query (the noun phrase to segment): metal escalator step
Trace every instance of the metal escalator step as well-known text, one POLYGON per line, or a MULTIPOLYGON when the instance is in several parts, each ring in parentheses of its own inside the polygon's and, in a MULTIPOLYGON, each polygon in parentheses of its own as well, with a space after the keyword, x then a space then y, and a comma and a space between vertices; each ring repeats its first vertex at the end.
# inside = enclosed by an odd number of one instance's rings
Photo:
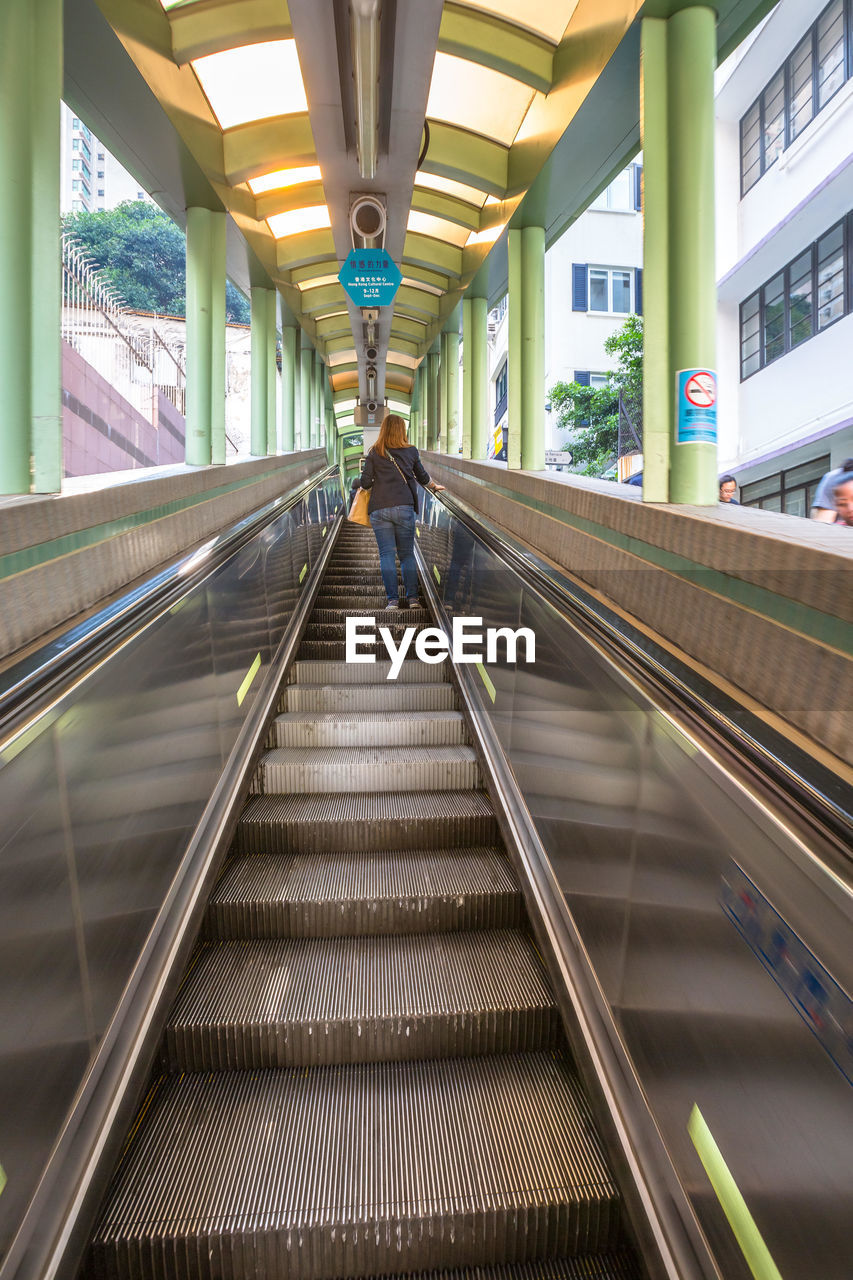
MULTIPOLYGON (((297 654, 297 661, 311 661, 342 662, 346 661, 346 642, 342 635, 340 639, 323 640, 303 639, 297 654)), ((387 653, 382 638, 378 635, 378 628, 371 648, 363 641, 360 648, 361 653, 373 652, 378 657, 387 653)), ((406 663, 418 660, 413 641, 408 644, 404 659, 406 663)), ((403 627, 417 625, 407 621, 391 632, 395 645, 399 645, 403 627)), ((378 623, 377 628, 385 623, 378 623)))
POLYGON ((532 1262, 417 1273, 380 1278, 380 1280, 643 1280, 643 1273, 635 1256, 626 1251, 587 1255, 578 1258, 542 1259, 532 1262))
POLYGON ((499 837, 494 813, 486 792, 465 790, 365 794, 267 795, 250 798, 238 823, 234 842, 239 853, 273 853, 411 849, 495 844, 499 837))
POLYGON ((343 715, 355 711, 442 711, 456 708, 458 702, 455 687, 450 683, 410 684, 388 681, 381 684, 344 685, 303 683, 286 686, 282 698, 282 709, 295 712, 338 712, 343 715))
POLYGON ((302 855, 245 855, 232 858, 226 865, 209 901, 204 934, 210 938, 305 937, 367 935, 513 927, 521 921, 521 895, 517 880, 505 853, 499 848, 475 847, 462 849, 398 850, 302 855))
POLYGON ((236 1070, 538 1051, 556 1046, 559 1018, 542 965, 528 937, 518 930, 413 935, 208 942, 198 951, 166 1025, 164 1061, 172 1071, 236 1070))
MULTIPOLYGON (((383 608, 366 610, 356 607, 316 607, 312 614, 309 628, 314 625, 321 626, 330 624, 344 626, 346 616, 362 616, 366 614, 375 618, 377 625, 390 625, 391 627, 427 624, 431 623, 431 616, 426 608, 410 608, 402 612, 383 608)), ((381 604, 385 603, 383 592, 381 604)))
POLYGON ((365 591, 355 587, 326 593, 321 586, 316 603, 316 609, 323 610, 340 608, 354 616, 376 615, 387 611, 387 597, 383 589, 365 591))
POLYGON ((324 713, 312 715, 290 712, 278 716, 273 725, 273 741, 278 748, 427 745, 444 746, 463 744, 466 740, 465 722, 461 713, 453 709, 439 712, 409 712, 403 711, 324 713))
POLYGON ((157 1080, 143 1108, 98 1220, 90 1251, 89 1274, 112 1280, 228 1277, 232 1280, 308 1280, 510 1262, 614 1249, 620 1241, 620 1208, 617 1192, 576 1075, 559 1053, 535 1054, 171 1076, 157 1080))
POLYGON ((288 677, 288 684, 302 683, 334 685, 380 683, 386 682, 398 685, 408 683, 439 683, 448 681, 449 660, 432 664, 415 660, 402 663, 395 680, 390 680, 391 662, 378 660, 373 663, 348 663, 342 660, 323 661, 319 660, 297 660, 292 664, 288 677))
POLYGON ((267 793, 398 792, 452 790, 478 787, 480 780, 477 758, 472 748, 462 745, 449 746, 322 747, 308 748, 278 748, 265 752, 260 761, 257 775, 258 789, 267 793))

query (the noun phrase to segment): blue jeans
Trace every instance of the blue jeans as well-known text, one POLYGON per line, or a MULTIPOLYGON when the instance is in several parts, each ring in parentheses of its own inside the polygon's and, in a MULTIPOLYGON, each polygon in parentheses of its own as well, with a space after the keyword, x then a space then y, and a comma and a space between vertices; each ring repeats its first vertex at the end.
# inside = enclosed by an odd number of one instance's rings
POLYGON ((412 506, 399 505, 374 511, 369 517, 378 545, 382 578, 389 604, 397 601, 398 595, 398 582, 395 552, 399 555, 400 564, 406 595, 411 598, 417 597, 417 573, 414 548, 416 514, 412 506))

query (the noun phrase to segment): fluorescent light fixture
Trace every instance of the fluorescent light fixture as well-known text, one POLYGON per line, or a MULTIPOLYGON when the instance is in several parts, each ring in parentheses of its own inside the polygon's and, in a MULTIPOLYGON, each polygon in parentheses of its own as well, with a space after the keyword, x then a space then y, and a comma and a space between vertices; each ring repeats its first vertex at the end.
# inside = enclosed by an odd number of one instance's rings
POLYGON ((437 296, 443 296, 444 291, 437 287, 413 278, 403 277, 402 281, 402 285, 424 291, 437 296))
POLYGON ((238 47, 195 59, 192 64, 220 126, 224 130, 253 121, 307 111, 307 101, 295 41, 288 39, 238 47))
POLYGON ((416 186, 435 191, 455 197, 478 208, 482 208, 484 202, 493 197, 487 197, 484 192, 476 188, 442 176, 418 172, 415 176, 414 182, 416 186))
POLYGON ((533 31, 553 43, 559 43, 580 0, 487 0, 456 0, 461 4, 487 13, 533 31))
POLYGON ((471 232, 466 243, 466 247, 478 244, 492 243, 497 240, 505 228, 506 223, 493 227, 489 228, 479 232, 471 232))
POLYGON ((328 207, 324 204, 296 209, 272 216, 267 219, 267 223, 274 236, 278 239, 306 232, 330 227, 330 217, 328 207))
POLYGON ((321 181, 322 177, 319 165, 311 165, 285 169, 281 169, 248 181, 249 188, 255 196, 269 192, 283 189, 314 181, 321 181))
POLYGON ((428 118, 443 121, 492 139, 506 146, 511 144, 534 96, 535 90, 505 74, 451 54, 436 52, 426 114, 428 118))
POLYGON ((303 292, 333 283, 339 283, 338 275, 329 274, 310 278, 299 283, 297 287, 303 292))
POLYGON ((436 216, 411 210, 408 217, 407 230, 411 232, 428 236, 453 244, 458 248, 464 246, 468 237, 468 229, 457 224, 436 216))

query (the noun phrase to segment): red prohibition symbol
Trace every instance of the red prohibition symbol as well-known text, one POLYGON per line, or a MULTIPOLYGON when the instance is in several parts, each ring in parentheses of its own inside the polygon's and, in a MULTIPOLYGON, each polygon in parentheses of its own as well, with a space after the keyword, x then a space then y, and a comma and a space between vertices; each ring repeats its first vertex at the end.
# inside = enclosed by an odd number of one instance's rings
POLYGON ((685 384, 685 394, 688 401, 695 407, 708 408, 714 405, 716 400, 716 386, 714 374, 706 371, 694 373, 685 384))

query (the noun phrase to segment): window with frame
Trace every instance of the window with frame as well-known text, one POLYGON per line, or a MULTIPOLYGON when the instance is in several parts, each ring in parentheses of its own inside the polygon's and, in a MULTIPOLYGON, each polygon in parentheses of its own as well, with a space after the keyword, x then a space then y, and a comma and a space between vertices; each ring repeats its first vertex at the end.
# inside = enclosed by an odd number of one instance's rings
POLYGON ((852 276, 853 212, 808 247, 740 305, 740 375, 742 381, 828 327, 850 311, 853 298, 853 279, 848 293, 846 282, 852 276))
POLYGON ((589 266, 589 310, 605 313, 620 314, 630 314, 633 309, 632 284, 633 270, 589 266))
POLYGON ((495 381, 495 425, 497 425, 505 410, 507 405, 508 391, 508 363, 505 361, 495 381))
POLYGON ((619 173, 615 179, 608 185, 590 205, 590 209, 597 211, 610 211, 631 212, 636 211, 634 170, 635 166, 631 165, 619 173))
POLYGON ((784 149, 798 137, 853 73, 853 4, 848 0, 830 0, 813 24, 740 121, 741 195, 745 195, 774 163, 784 149))
POLYGON ((741 501, 742 505, 783 512, 789 514, 807 518, 821 479, 830 469, 830 454, 821 457, 741 486, 741 501))

